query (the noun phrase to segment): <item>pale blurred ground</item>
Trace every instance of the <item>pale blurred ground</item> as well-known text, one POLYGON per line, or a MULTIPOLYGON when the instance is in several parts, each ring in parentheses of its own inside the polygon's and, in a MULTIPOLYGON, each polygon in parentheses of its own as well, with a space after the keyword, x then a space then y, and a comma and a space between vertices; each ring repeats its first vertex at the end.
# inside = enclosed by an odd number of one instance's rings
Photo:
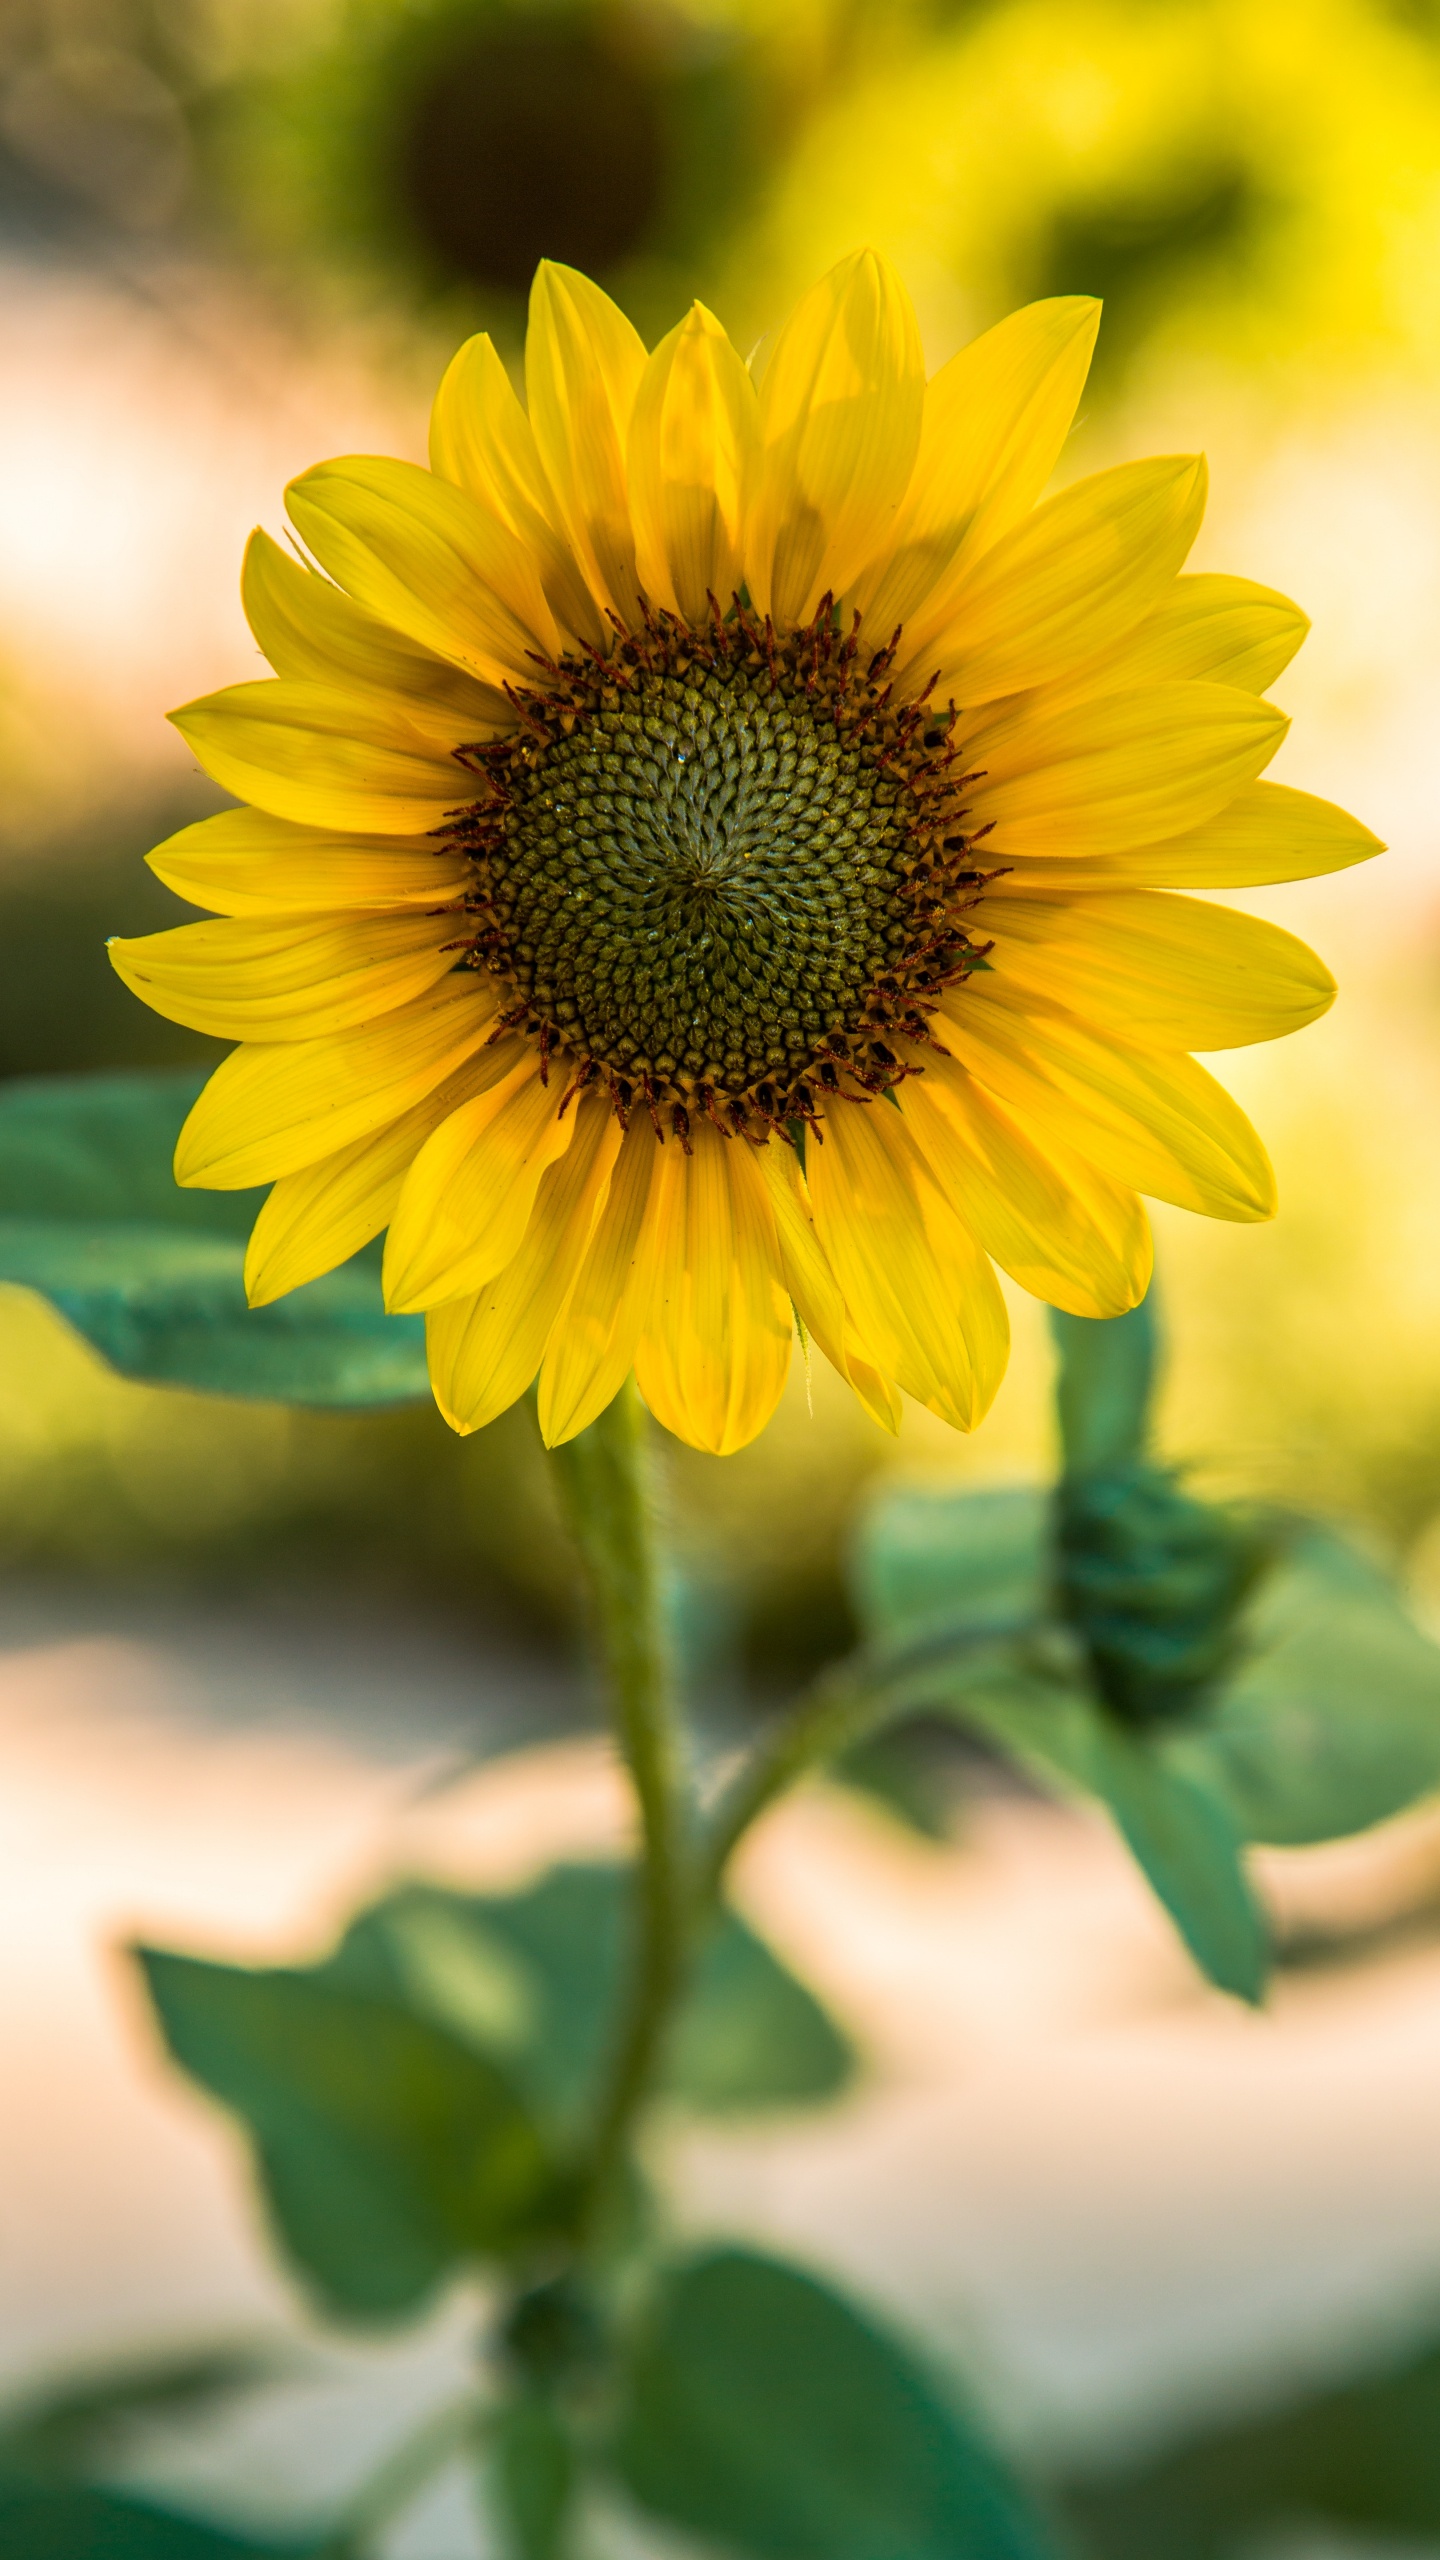
MULTIPOLYGON (((849 1801, 817 1789, 769 1820, 738 1875, 743 1905, 848 2023, 870 2060, 857 2094, 811 2121, 665 2135, 681 2221, 694 2231, 750 2234, 828 2267, 971 2374, 1014 2442, 1077 2463, 1155 2439, 1196 2412, 1249 2410, 1440 2322, 1440 1924, 1382 1957, 1287 1977, 1259 2017, 1200 1987, 1163 1919, 1101 1822, 982 1788, 953 1848, 925 1848, 849 1801)), ((465 1729, 471 1691, 489 1734, 545 1719, 563 1701, 515 1663, 481 1666, 419 1632, 236 1619, 55 1638, 11 1603, 0 1664, 1 2045, 8 2059, 0 2142, 0 2386, 129 2352, 236 2333, 305 2337, 295 2298, 264 2251, 236 2134, 163 2065, 117 1949, 133 1933, 257 1962, 318 1952, 356 1898, 415 1867, 458 1882, 514 1884, 552 1857, 606 1851, 623 1836, 623 1794, 600 1743, 535 1746, 434 1793, 465 1729)), ((309 2335, 300 2377, 224 2418, 154 2433, 134 2467, 150 2484, 274 2521, 363 2473, 385 2440, 462 2371, 475 2305, 458 2298, 416 2338, 344 2348, 309 2335)), ((1427 1820, 1385 1845, 1269 1858, 1266 1879, 1280 1909, 1379 1918, 1440 1877, 1440 1841, 1427 1820)), ((394 2543, 406 2560, 454 2560, 465 2547, 458 2491, 394 2543)))

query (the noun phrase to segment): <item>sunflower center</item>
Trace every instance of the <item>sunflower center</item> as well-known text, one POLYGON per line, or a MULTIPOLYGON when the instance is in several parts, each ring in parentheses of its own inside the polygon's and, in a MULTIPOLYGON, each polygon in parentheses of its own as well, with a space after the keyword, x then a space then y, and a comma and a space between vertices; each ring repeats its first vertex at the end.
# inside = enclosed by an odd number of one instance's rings
POLYGON ((510 1021, 525 1019, 607 1081, 623 1113, 638 1092, 654 1110, 723 1109, 734 1126, 811 1113, 814 1081, 830 1086, 846 1070, 872 1091, 900 1072, 883 1031, 923 1029, 916 1007, 976 959, 953 915, 961 878, 978 885, 953 806, 947 724, 890 709, 878 660, 864 674, 828 623, 778 642, 743 618, 702 636, 663 618, 600 666, 565 663, 553 692, 524 698, 525 727, 483 756, 496 792, 462 821, 479 872, 477 957, 511 982, 510 1021))

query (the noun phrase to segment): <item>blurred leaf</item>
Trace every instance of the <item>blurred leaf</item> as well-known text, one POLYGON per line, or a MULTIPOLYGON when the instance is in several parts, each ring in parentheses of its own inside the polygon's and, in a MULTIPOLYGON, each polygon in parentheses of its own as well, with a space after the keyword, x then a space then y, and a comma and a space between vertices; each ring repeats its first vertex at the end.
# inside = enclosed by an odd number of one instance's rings
POLYGON ((1078 1788, 1103 1801, 1202 1970, 1221 1987, 1251 2001, 1261 1996, 1268 1966, 1264 1926, 1241 1866, 1240 1833, 1220 1788, 1204 1767, 1167 1756, 1159 1741, 1135 1737, 1095 1698, 1084 1650, 1064 1629, 1043 1623, 1049 1506, 1041 1492, 1025 1488, 987 1494, 898 1490, 882 1494, 869 1515, 857 1556, 857 1597, 865 1623, 877 1641, 877 1678, 911 1646, 917 1658, 896 1692, 908 1709, 940 1708, 1051 1787, 1078 1788), (1001 1633, 1007 1620, 1031 1633, 1001 1633))
POLYGON ((1327 2524, 1407 2534, 1440 2534, 1440 2349, 1432 2349, 1386 2373, 1316 2396, 1303 2405, 1235 2424, 1124 2473, 1069 2482, 1059 2494, 1095 2560, 1234 2560, 1277 2539, 1281 2530, 1327 2524))
POLYGON ((283 2543, 235 2534, 197 2518, 97 2489, 7 2491, 0 2487, 0 2547, 6 2560, 320 2560, 322 2546, 312 2541, 283 2543))
POLYGON ((1248 1654, 1202 1728, 1173 1746, 1175 1758, 1223 1790, 1247 1836, 1260 1840, 1297 1845, 1342 1835, 1380 1821, 1440 1786, 1440 1649, 1415 1625, 1392 1578, 1345 1540, 1318 1526, 1298 1537, 1259 1591, 1250 1614, 1248 1654))
MULTIPOLYGON (((619 1865, 556 1866, 525 1892, 507 1896, 461 1895, 422 1885, 405 1887, 354 1921, 328 1969, 329 1979, 408 2004, 501 2065, 558 2141, 573 2141, 595 2099, 616 2028, 629 1937, 629 1872, 619 1865)), ((850 2046, 817 2001, 734 1911, 727 1911, 701 1951, 668 2048, 661 2084, 669 2094, 710 2113, 822 2100, 842 2088, 854 2065, 850 2046)))
POLYGON ((0 2410, 0 2481, 23 2477, 30 2482, 63 2480, 94 2468, 126 2427, 143 2420, 197 2410, 272 2378, 290 2359, 275 2343, 240 2342, 143 2361, 131 2360, 46 2386, 0 2410))
POLYGON ((182 2067, 244 2120, 254 2142, 267 2201, 287 2252, 336 2316, 385 2317, 412 2311, 463 2259, 499 2254, 537 2228, 552 2181, 534 2124, 493 2064, 430 2021, 308 1973, 240 1968, 144 1948, 139 1955, 171 2052, 182 2067))
POLYGON ((504 2545, 519 2560, 561 2560, 576 2483, 576 2463, 571 2439, 548 2398, 529 2393, 511 2404, 501 2415, 492 2432, 489 2482, 504 2545))
POLYGON ((1066 1475, 1128 1463, 1143 1454, 1159 1349, 1153 1293, 1137 1307, 1114 1319, 1091 1320, 1050 1309, 1050 1323, 1060 1359, 1055 1394, 1066 1475))
POLYGON ((610 2457, 638 2503, 674 2524, 768 2560, 988 2560, 1042 2560, 1054 2545, 973 2420, 943 2404, 907 2353, 811 2276, 748 2251, 724 2250, 692 2261, 665 2281, 634 2358, 610 2457))
POLYGON ((1265 1924, 1243 1870, 1240 1833, 1223 1795, 1196 1770, 1177 1763, 1159 1739, 1133 1734, 1067 1675, 1064 1647, 1035 1646, 1014 1664, 1014 1676, 976 1681, 964 1664, 948 1696, 952 1711, 1051 1787, 1079 1788, 1102 1801, 1201 1969, 1221 1988, 1252 2002, 1262 1996, 1269 1967, 1265 1924))
POLYGON ((907 1830, 928 1841, 941 1844, 951 1837, 951 1815, 955 1791, 928 1744, 934 1740, 911 1723, 877 1732, 851 1747, 830 1765, 830 1776, 886 1811, 907 1830))
POLYGON ((918 1642, 943 1633, 988 1638, 1040 1623, 1050 1604, 1050 1505, 1039 1488, 1021 1487, 979 1492, 942 1486, 884 1486, 866 1511, 856 1542, 852 1572, 856 1602, 866 1634, 877 1644, 918 1642))
POLYGON ((264 1194, 181 1190, 170 1171, 175 1139, 204 1077, 182 1070, 20 1080, 0 1088, 0 1280, 39 1291, 115 1367, 128 1376, 220 1394, 343 1408, 394 1404, 427 1394, 422 1319, 386 1315, 373 1251, 265 1309, 249 1309, 243 1289, 244 1242, 264 1194))

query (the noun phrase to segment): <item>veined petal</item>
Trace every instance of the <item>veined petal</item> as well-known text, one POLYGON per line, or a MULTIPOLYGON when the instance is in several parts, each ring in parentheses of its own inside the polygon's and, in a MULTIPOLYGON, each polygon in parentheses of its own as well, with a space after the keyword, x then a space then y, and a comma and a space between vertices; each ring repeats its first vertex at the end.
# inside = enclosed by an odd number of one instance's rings
POLYGON ((1204 679, 1258 694, 1265 692, 1295 656, 1311 625, 1299 608, 1282 594, 1240 577, 1209 573, 1178 576, 1157 606, 1110 647, 1044 691, 1043 708, 1151 682, 1204 679))
POLYGON ((208 774, 221 785, 273 815, 324 829, 407 836, 431 829, 467 798, 465 776, 451 757, 442 754, 400 717, 398 705, 388 722, 383 716, 389 697, 331 690, 306 681, 278 680, 239 684, 198 700, 169 715, 208 774))
POLYGON ((301 826, 254 809, 229 809, 177 832, 146 857, 147 864, 165 884, 192 903, 227 916, 272 915, 294 912, 439 907, 462 895, 472 876, 469 862, 452 848, 431 838, 364 837, 301 826))
POLYGON ((554 1448, 573 1437, 606 1409, 630 1372, 651 1289, 653 1230, 651 1200, 663 1153, 647 1120, 636 1113, 623 1140, 596 1225, 547 1344, 539 1379, 538 1416, 544 1444, 554 1448))
POLYGON ((221 1038, 300 1041, 350 1028, 405 1004, 454 970, 457 915, 453 910, 440 916, 399 914, 321 922, 309 917, 285 920, 215 919, 141 937, 111 939, 106 948, 118 976, 154 1010, 166 1018, 221 1038))
POLYGON ((630 426, 628 474, 639 580, 649 598, 699 626, 705 623, 711 593, 726 607, 743 579, 742 532, 759 453, 758 412, 751 378, 719 322, 698 302, 652 353, 641 381, 630 426))
POLYGON ((339 1266, 381 1232, 392 1216, 406 1174, 418 1151, 441 1121, 493 1078, 496 1052, 483 1050, 420 1102, 391 1122, 315 1163, 276 1181, 260 1211, 249 1242, 245 1266, 245 1287, 251 1305, 267 1304, 339 1266))
POLYGON ((462 1434, 479 1429, 508 1408, 535 1378, 559 1310, 571 1285, 604 1200, 621 1141, 620 1124, 606 1097, 590 1094, 577 1103, 575 1133, 567 1152, 544 1172, 526 1233, 511 1263, 475 1295, 430 1310, 425 1322, 432 1389, 444 1418, 462 1434))
POLYGON ((1054 1140, 1038 1147, 954 1059, 924 1052, 924 1073, 902 1087, 902 1108, 922 1153, 983 1248, 1021 1285, 1051 1304, 1086 1318, 1112 1318, 1139 1303, 1150 1281, 1153 1253, 1149 1224, 1139 1197, 1054 1140))
POLYGON ((985 897, 973 914, 977 932, 995 937, 988 965, 1001 986, 1032 994, 1143 1044, 1182 1049, 1218 1049, 1283 1036, 1320 1016, 1333 1003, 1336 983, 1315 954, 1295 937, 1263 919, 1197 900, 1145 889, 1054 901, 999 890, 985 897))
POLYGON ((1072 1148, 1120 1183, 1188 1209, 1235 1222, 1252 1222, 1274 1214, 1274 1175, 1256 1133, 1230 1096, 1189 1055, 1140 1047, 1110 1034, 1098 1037, 1072 1014, 1010 998, 974 979, 938 1016, 945 1044, 1043 1149, 1055 1142, 1072 1148))
POLYGON ((901 1114, 882 1103, 869 1108, 836 1101, 826 1116, 823 1145, 808 1154, 808 1178, 820 1240, 861 1336, 887 1376, 954 1427, 968 1431, 984 1416, 1003 1374, 1008 1350, 1008 1318, 990 1265, 959 1217, 935 1187, 901 1114))
POLYGON ((563 1058, 552 1081, 542 1082, 535 1052, 528 1046, 509 1077, 452 1114, 429 1139, 411 1168, 389 1229, 384 1260, 384 1296, 391 1312, 415 1312, 478 1291, 513 1259, 523 1239, 543 1172, 568 1149, 575 1127, 574 1115, 558 1111, 565 1080, 563 1058))
POLYGON ((1206 497, 1206 467, 1200 457, 1159 457, 1110 469, 1059 493, 981 555, 923 619, 904 633, 896 666, 897 683, 938 670, 937 697, 971 705, 1048 683, 1116 640, 1145 615, 1173 581, 1198 532, 1206 497))
POLYGON ((561 523, 596 599, 627 620, 634 617, 638 585, 626 481, 626 450, 631 416, 647 359, 644 345, 626 317, 600 288, 573 269, 547 260, 538 267, 531 293, 525 364, 530 419, 561 523))
POLYGON ((793 1336, 791 1305, 780 1274, 780 1251, 765 1181, 752 1149, 701 1121, 692 1128, 692 1154, 673 1144, 664 1147, 654 1202, 654 1236, 650 1261, 652 1294, 634 1356, 637 1382, 651 1413, 683 1442, 718 1455, 729 1454, 753 1440, 769 1420, 784 1388, 793 1336))
POLYGON ((892 1433, 899 1429, 901 1407, 898 1392, 866 1355, 816 1231, 813 1206, 797 1154, 792 1148, 772 1139, 758 1154, 776 1224, 783 1277, 801 1325, 853 1390, 871 1417, 892 1433))
POLYGON ((844 601, 862 611, 873 635, 881 639, 918 617, 929 628, 928 606, 942 579, 954 582, 989 545, 1028 515, 1058 460, 1089 368, 1101 304, 1088 296, 1042 300, 1009 316, 956 355, 926 387, 919 455, 889 544, 863 569, 844 601))
POLYGON ((1036 715, 1003 740, 967 736, 962 744, 966 762, 981 765, 981 776, 967 796, 973 824, 993 827, 984 852, 986 863, 1032 854, 1096 859, 1176 834, 1214 817, 1239 788, 1256 777, 1277 750, 1289 723, 1274 707, 1234 688, 1197 682, 1159 684, 1036 715))
POLYGON ((1369 859, 1386 849, 1383 843, 1351 815, 1335 805, 1282 785, 1255 781, 1242 787, 1218 814, 1191 831, 1124 852, 1107 861, 1021 857, 1007 876, 1007 888, 1062 893, 1134 886, 1217 888, 1265 885, 1327 874, 1369 859))
POLYGON ((448 756, 457 739, 474 740, 514 721, 506 696, 367 613, 338 588, 285 552, 259 527, 248 541, 242 569, 242 601, 252 633, 277 675, 390 697, 406 723, 448 756))
POLYGON ((897 274, 876 252, 864 249, 841 261, 803 298, 778 335, 758 386, 762 460, 745 544, 748 585, 756 608, 782 624, 801 625, 813 614, 824 591, 842 592, 870 558, 891 544, 918 449, 925 390, 923 358, 915 315, 897 274))
POLYGON ((494 686, 534 677, 536 656, 553 660, 562 644, 533 560, 510 529, 456 486, 415 465, 382 457, 352 455, 317 465, 288 485, 285 502, 297 530, 319 562, 365 609, 494 686))
POLYGON ((433 406, 430 430, 431 471, 465 491, 500 518, 533 557, 555 618, 572 637, 603 647, 609 634, 559 525, 555 503, 529 419, 516 394, 506 368, 487 334, 466 340, 446 370, 433 406))
MULTIPOLYGON (((300 1043, 248 1043, 222 1062, 193 1107, 176 1143, 175 1176, 182 1186, 239 1190, 275 1180, 332 1154, 399 1116, 436 1087, 488 1039, 497 999, 494 984, 464 972, 414 1002, 355 1030, 300 1043)), ((507 1072, 521 1043, 501 1042, 489 1053, 498 1075, 507 1072)))

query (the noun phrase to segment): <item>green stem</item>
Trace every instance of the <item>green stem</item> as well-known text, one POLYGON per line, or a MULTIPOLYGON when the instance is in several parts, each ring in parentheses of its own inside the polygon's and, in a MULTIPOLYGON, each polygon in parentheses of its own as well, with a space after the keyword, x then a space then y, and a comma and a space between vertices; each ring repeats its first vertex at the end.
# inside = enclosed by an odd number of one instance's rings
POLYGON ((718 1898, 729 1861, 749 1828, 804 1772, 843 1752, 893 1711, 890 1693, 847 1664, 823 1675, 800 1699, 753 1754, 719 1808, 706 1846, 699 1885, 706 1902, 718 1898))
POLYGON ((631 1380, 600 1419, 556 1453, 571 1523, 587 1569, 616 1735, 634 1783, 640 1815, 642 1852, 638 1878, 638 1947, 630 2003, 595 2136, 581 2219, 587 2232, 602 2211, 635 2116, 653 2075, 668 2018, 680 1985, 688 1923, 677 1727, 663 1629, 643 1406, 631 1380))
POLYGON ((957 1657, 1033 1632, 1036 1623, 1028 1613, 1006 1613, 988 1622, 936 1628, 907 1644, 859 1652, 821 1674, 757 1748, 719 1807, 703 1852, 696 1892, 701 1908, 718 1897, 730 1859, 750 1827, 800 1776, 841 1754, 892 1719, 933 1703, 938 1676, 952 1675, 957 1657))
POLYGON ((322 2547, 323 2560, 366 2560, 376 2536, 410 2505, 431 2480, 468 2446, 478 2445, 493 2415, 472 2396, 434 2412, 389 2454, 363 2486, 322 2547))

